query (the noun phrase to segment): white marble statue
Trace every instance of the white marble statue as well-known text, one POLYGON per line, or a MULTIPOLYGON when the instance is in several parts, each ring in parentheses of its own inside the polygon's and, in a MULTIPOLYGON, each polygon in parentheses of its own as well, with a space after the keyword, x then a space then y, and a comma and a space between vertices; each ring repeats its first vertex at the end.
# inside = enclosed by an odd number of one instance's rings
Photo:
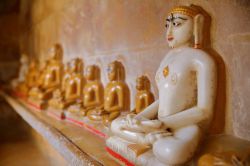
POLYGON ((16 87, 19 83, 21 83, 25 82, 27 71, 28 73, 28 56, 26 54, 22 54, 20 60, 20 66, 19 71, 18 78, 16 78, 13 80, 11 82, 12 87, 16 87))
POLYGON ((183 164, 190 160, 196 151, 202 137, 205 133, 212 119, 216 92, 216 65, 212 58, 205 52, 201 49, 204 19, 204 17, 196 6, 181 6, 172 9, 167 18, 167 32, 166 36, 169 45, 172 49, 168 52, 157 70, 155 78, 159 92, 159 98, 142 112, 137 115, 130 114, 125 117, 121 117, 113 121, 111 125, 111 130, 114 135, 107 140, 107 147, 126 158, 136 165, 176 165, 183 164), (143 148, 147 150, 140 151, 142 146, 136 146, 141 145, 149 148, 143 148), (136 155, 132 154, 136 151, 136 155))

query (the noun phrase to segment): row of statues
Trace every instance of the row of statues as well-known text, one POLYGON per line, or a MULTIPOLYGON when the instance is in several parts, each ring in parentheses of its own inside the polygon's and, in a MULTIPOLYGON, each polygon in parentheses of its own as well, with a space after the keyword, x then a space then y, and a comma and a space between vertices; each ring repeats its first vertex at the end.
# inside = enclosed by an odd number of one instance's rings
MULTIPOLYGON (((70 61, 64 66, 62 62, 62 47, 57 43, 49 52, 49 59, 38 69, 39 65, 34 62, 30 63, 29 68, 26 74, 26 80, 21 83, 18 87, 20 90, 20 86, 25 87, 21 91, 27 94, 30 102, 34 103, 40 108, 44 109, 48 106, 56 109, 67 110, 72 113, 77 114, 77 116, 87 116, 90 120, 97 121, 103 121, 104 124, 108 124, 114 119, 118 117, 123 111, 129 111, 130 105, 129 89, 125 81, 125 69, 121 62, 117 61, 111 62, 108 66, 107 72, 109 81, 104 89, 104 87, 100 79, 100 70, 98 66, 94 65, 87 66, 85 76, 83 73, 83 63, 81 59, 77 58, 70 61)), ((154 101, 154 97, 150 90, 150 81, 146 76, 138 77, 136 86, 137 92, 136 97, 136 105, 134 110, 135 114, 140 112, 154 101)))
MULTIPOLYGON (((152 165, 156 166, 169 165, 181 165, 187 163, 195 154, 212 121, 217 90, 217 73, 216 64, 213 58, 202 49, 203 44, 204 24, 206 20, 203 10, 197 6, 192 5, 190 6, 179 6, 172 9, 169 13, 166 20, 166 39, 171 49, 162 60, 156 73, 155 79, 159 92, 159 97, 156 101, 150 90, 150 80, 145 76, 140 76, 136 81, 136 85, 137 93, 135 97, 136 103, 135 109, 125 114, 122 113, 130 109, 129 89, 125 81, 125 70, 121 62, 115 61, 111 62, 108 66, 107 72, 109 83, 104 87, 100 80, 100 69, 95 65, 88 66, 83 77, 83 62, 79 59, 75 59, 64 66, 62 64, 62 48, 58 44, 50 50, 50 59, 38 70, 35 62, 31 62, 25 80, 18 84, 17 89, 29 94, 30 99, 36 102, 43 107, 47 101, 49 106, 59 109, 64 109, 79 116, 87 116, 90 120, 97 121, 102 121, 104 125, 109 124, 112 135, 106 141, 108 152, 115 157, 120 156, 132 163, 136 165, 152 165)), ((213 161, 214 157, 208 156, 201 159, 199 163, 206 163, 207 160, 213 161)))

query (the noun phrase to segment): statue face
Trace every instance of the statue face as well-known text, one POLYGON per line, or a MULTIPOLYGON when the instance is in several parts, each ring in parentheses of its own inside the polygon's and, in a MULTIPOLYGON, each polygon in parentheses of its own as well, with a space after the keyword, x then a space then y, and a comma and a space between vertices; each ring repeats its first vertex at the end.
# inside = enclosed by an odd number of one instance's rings
POLYGON ((74 59, 70 65, 70 70, 73 74, 74 73, 77 71, 77 61, 75 60, 74 59))
POLYGON ((116 80, 116 68, 115 64, 111 63, 112 64, 109 64, 107 71, 108 69, 107 73, 108 71, 108 77, 110 81, 112 81, 116 80))
POLYGON ((167 33, 166 35, 168 43, 170 47, 174 48, 189 44, 191 41, 193 34, 193 19, 189 16, 177 13, 175 13, 170 15, 169 15, 167 19, 167 23, 166 28, 167 26, 167 33))
POLYGON ((145 89, 144 86, 144 80, 140 78, 137 78, 136 83, 136 89, 139 90, 144 90, 145 89))
POLYGON ((95 78, 95 68, 92 66, 88 66, 86 70, 86 72, 85 76, 87 80, 94 80, 95 78))
POLYGON ((56 57, 56 49, 57 48, 53 47, 49 50, 49 57, 53 59, 57 58, 56 57))
POLYGON ((36 66, 36 62, 35 61, 31 61, 30 66, 30 68, 34 69, 36 66))
POLYGON ((21 57, 20 62, 23 64, 28 62, 28 58, 27 55, 23 54, 21 57))

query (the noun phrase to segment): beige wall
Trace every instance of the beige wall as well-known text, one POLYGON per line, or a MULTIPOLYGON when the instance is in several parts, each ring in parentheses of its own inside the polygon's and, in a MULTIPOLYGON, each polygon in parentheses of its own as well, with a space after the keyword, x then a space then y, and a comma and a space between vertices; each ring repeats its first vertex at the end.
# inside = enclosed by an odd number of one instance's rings
POLYGON ((232 133, 231 124, 233 127, 233 132, 238 136, 250 140, 250 122, 248 118, 250 114, 249 108, 250 104, 249 100, 250 96, 250 76, 248 72, 250 64, 249 54, 250 50, 250 1, 246 0, 135 0, 34 0, 32 1, 22 0, 21 14, 25 31, 22 36, 21 45, 21 50, 29 53, 32 57, 39 56, 40 59, 46 59, 46 53, 49 47, 56 42, 61 43, 64 49, 64 62, 76 57, 80 57, 84 59, 85 65, 96 63, 102 68, 102 79, 105 84, 107 81, 105 69, 108 63, 115 59, 122 61, 126 68, 127 82, 131 90, 132 100, 135 92, 135 80, 138 75, 145 74, 149 76, 153 85, 152 91, 157 95, 157 91, 154 81, 154 74, 161 60, 169 49, 165 40, 165 18, 171 7, 181 4, 193 3, 202 7, 208 12, 212 19, 211 25, 211 40, 212 48, 207 49, 212 56, 217 60, 219 71, 219 92, 216 109, 216 122, 213 128, 214 134, 222 131, 224 118, 226 115, 226 133, 232 133))

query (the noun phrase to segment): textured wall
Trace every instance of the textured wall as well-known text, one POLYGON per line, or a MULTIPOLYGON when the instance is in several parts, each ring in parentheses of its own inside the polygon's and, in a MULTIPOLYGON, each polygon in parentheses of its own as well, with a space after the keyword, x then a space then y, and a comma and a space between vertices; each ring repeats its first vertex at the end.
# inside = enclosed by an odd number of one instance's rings
POLYGON ((61 43, 64 49, 64 62, 76 57, 80 57, 84 59, 85 65, 96 63, 102 68, 102 79, 105 84, 107 81, 105 69, 108 63, 115 59, 122 61, 126 68, 127 82, 130 87, 132 99, 135 91, 135 79, 138 75, 145 74, 149 76, 153 85, 152 91, 157 95, 157 91, 154 81, 154 74, 161 60, 169 49, 165 40, 165 19, 168 12, 172 7, 180 4, 186 4, 193 3, 204 8, 212 18, 211 27, 211 47, 207 48, 208 52, 217 60, 219 71, 219 84, 217 100, 215 122, 213 126, 213 130, 218 133, 223 129, 224 118, 226 115, 226 132, 231 133, 233 127, 233 131, 236 135, 250 140, 250 121, 247 119, 250 115, 248 110, 250 105, 249 98, 249 94, 250 77, 248 73, 250 62, 248 57, 250 50, 250 1, 246 0, 211 0, 207 1, 203 0, 51 0, 38 0, 30 1, 22 0, 21 17, 23 21, 24 32, 21 41, 21 50, 28 53, 34 58, 35 56, 42 60, 46 58, 46 53, 49 47, 56 42, 61 43))

